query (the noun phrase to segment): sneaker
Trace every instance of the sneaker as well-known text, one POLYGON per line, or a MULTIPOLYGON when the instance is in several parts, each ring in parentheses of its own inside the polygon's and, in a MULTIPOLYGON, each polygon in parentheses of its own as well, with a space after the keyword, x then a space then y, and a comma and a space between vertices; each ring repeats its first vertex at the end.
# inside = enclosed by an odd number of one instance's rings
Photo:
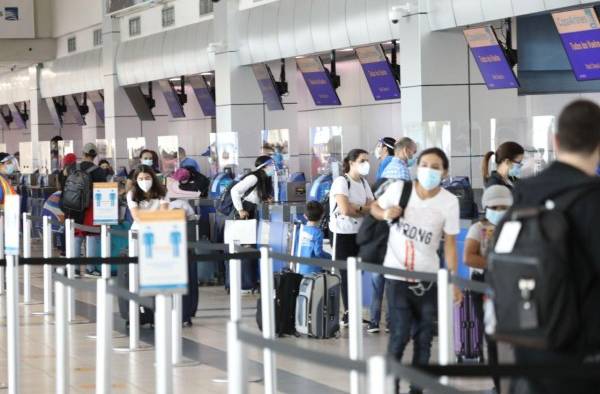
POLYGON ((85 277, 92 278, 98 278, 102 275, 101 274, 100 272, 96 270, 92 271, 91 272, 86 270, 85 277))
POLYGON ((345 312, 342 318, 340 325, 342 327, 348 327, 349 323, 349 319, 348 312, 345 312))
POLYGON ((372 333, 378 333, 380 332, 380 328, 379 325, 372 322, 369 322, 367 326, 367 332, 372 333))

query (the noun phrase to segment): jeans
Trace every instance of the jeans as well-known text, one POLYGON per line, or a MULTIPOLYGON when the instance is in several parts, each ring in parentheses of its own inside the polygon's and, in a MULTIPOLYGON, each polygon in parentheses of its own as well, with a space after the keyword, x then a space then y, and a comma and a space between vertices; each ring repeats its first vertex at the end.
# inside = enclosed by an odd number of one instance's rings
MULTIPOLYGON (((356 234, 335 234, 335 260, 345 260, 349 257, 353 257, 358 256, 359 248, 356 242, 356 234)), ((343 311, 348 312, 348 291, 347 270, 340 269, 342 298, 344 303, 345 310, 343 311)))
MULTIPOLYGON (((100 257, 100 236, 88 236, 82 237, 76 236, 74 244, 74 256, 76 257, 81 256, 81 247, 85 238, 86 241, 86 257, 100 257)), ((86 271, 91 273, 96 269, 96 265, 86 265, 86 271)))
MULTIPOLYGON (((431 354, 431 348, 434 332, 434 320, 436 311, 437 293, 437 287, 434 285, 421 296, 416 296, 409 287, 416 284, 408 282, 387 279, 387 296, 391 327, 388 348, 388 354, 401 363, 405 348, 411 337, 412 327, 415 326, 416 330, 413 337, 413 354, 412 365, 428 365, 431 354)), ((411 385, 411 391, 420 393, 419 388, 411 385)))
MULTIPOLYGON (((385 278, 383 275, 376 273, 371 273, 372 295, 371 303, 370 308, 370 319, 371 323, 375 325, 379 325, 381 318, 382 304, 385 286, 385 278)), ((387 323, 388 329, 390 325, 389 320, 389 312, 387 315, 388 325, 387 323)))

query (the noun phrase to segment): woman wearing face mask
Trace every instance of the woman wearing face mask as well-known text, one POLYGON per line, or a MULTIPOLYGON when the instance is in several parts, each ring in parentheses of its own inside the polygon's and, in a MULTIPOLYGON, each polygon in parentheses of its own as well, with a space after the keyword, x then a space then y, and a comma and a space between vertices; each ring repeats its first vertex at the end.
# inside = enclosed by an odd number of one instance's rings
MULTIPOLYGON (((329 229, 333 234, 334 260, 345 260, 349 257, 357 256, 359 250, 356 240, 356 236, 365 215, 369 214, 371 204, 374 199, 371 189, 365 178, 370 172, 369 156, 367 151, 360 149, 353 149, 348 153, 343 162, 344 175, 336 178, 332 184, 329 197, 330 213, 329 229)), ((347 274, 346 270, 341 270, 342 288, 342 296, 345 308, 345 312, 341 323, 342 327, 348 326, 348 301, 347 274)))
POLYGON ((391 137, 383 137, 378 143, 375 149, 374 154, 376 159, 380 161, 376 174, 376 181, 380 179, 385 169, 392 160, 394 156, 395 147, 395 139, 391 137))
POLYGON ((257 205, 263 202, 271 201, 273 196, 273 183, 272 178, 275 173, 275 162, 268 156, 259 156, 255 162, 255 169, 246 175, 235 185, 231 189, 231 197, 234 208, 234 213, 241 219, 252 219, 256 218, 256 211, 257 205))
POLYGON ((137 229, 138 217, 139 211, 146 210, 166 210, 169 206, 169 202, 165 198, 166 193, 165 190, 159 181, 154 171, 151 167, 145 165, 141 165, 134 171, 133 178, 134 181, 126 196, 127 204, 134 222, 131 229, 137 229))
MULTIPOLYGON (((437 251, 443 235, 444 237, 444 249, 447 266, 451 272, 456 272, 457 265, 456 236, 459 232, 459 205, 457 197, 440 187, 441 181, 448 174, 449 161, 445 153, 437 148, 430 148, 421 153, 417 162, 417 179, 414 184, 404 213, 399 206, 399 201, 406 183, 400 181, 390 185, 372 206, 372 215, 381 220, 386 220, 391 223, 388 244, 383 266, 405 270, 419 272, 438 273, 440 261, 437 251)), ((387 298, 391 322, 388 354, 401 362, 404 351, 411 337, 411 327, 415 327, 413 339, 413 365, 427 365, 430 359, 437 299, 437 288, 434 282, 416 281, 396 276, 386 275, 387 298)), ((411 387, 411 393, 422 393, 421 388, 411 387)), ((460 301, 461 293, 457 291, 454 297, 460 301)))
MULTIPOLYGON (((485 218, 471 226, 467 234, 464 255, 465 264, 471 268, 471 279, 477 281, 484 281, 485 270, 487 267, 487 261, 486 257, 490 246, 493 241, 495 229, 502 219, 507 211, 512 206, 513 200, 512 193, 506 186, 494 185, 485 190, 482 199, 482 204, 485 209, 485 218)), ((479 293, 473 293, 472 296, 473 303, 480 330, 479 337, 483 337, 483 330, 484 326, 483 321, 484 312, 483 303, 483 295, 479 293)), ((489 363, 495 366, 498 362, 498 355, 496 343, 485 337, 488 344, 489 363)), ((499 378, 494 378, 494 382, 496 387, 496 392, 500 393, 500 382, 499 378)))
POLYGON ((498 185, 505 186, 512 190, 514 184, 521 176, 522 163, 525 151, 521 145, 515 142, 509 141, 499 146, 495 153, 490 151, 484 157, 482 165, 482 170, 485 186, 489 187, 493 185, 498 185), (490 174, 489 171, 489 162, 492 156, 494 156, 497 169, 490 174))

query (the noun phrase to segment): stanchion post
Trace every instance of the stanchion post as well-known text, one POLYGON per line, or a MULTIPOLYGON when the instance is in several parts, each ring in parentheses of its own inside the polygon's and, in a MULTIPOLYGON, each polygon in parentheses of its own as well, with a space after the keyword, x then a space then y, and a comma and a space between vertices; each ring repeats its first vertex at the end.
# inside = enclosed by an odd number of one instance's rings
POLYGON ((166 294, 158 294, 156 298, 155 327, 155 344, 156 350, 155 354, 156 376, 156 388, 155 392, 158 394, 172 394, 173 390, 173 368, 171 356, 171 326, 170 321, 171 307, 171 296, 166 294))
MULTIPOLYGON (((24 258, 31 258, 31 222, 29 213, 22 213, 22 252, 24 258)), ((31 304, 31 265, 23 265, 23 304, 31 304)))
MULTIPOLYGON (((140 328, 139 307, 136 301, 130 300, 128 305, 129 309, 129 350, 136 350, 139 346, 140 328)), ((131 263, 128 268, 129 270, 129 292, 137 294, 139 290, 138 273, 138 265, 131 263)), ((137 234, 131 229, 128 234, 128 245, 129 257, 137 257, 139 244, 136 236, 137 234)))
POLYGON ((20 343, 19 332, 19 283, 18 256, 12 255, 6 255, 7 303, 7 347, 8 369, 8 394, 19 394, 20 369, 19 362, 19 347, 20 343))
MULTIPOLYGON (((70 369, 69 362, 68 320, 68 309, 66 291, 65 285, 59 281, 55 281, 55 288, 56 301, 55 310, 55 337, 56 341, 55 345, 56 359, 56 394, 67 394, 69 391, 69 373, 70 369)), ((58 268, 58 274, 64 275, 64 268, 58 268)))
MULTIPOLYGON (((439 269, 437 283, 438 291, 438 317, 439 365, 448 365, 453 362, 454 354, 453 309, 453 297, 449 271, 445 269, 439 269)), ((447 384, 447 377, 442 377, 440 382, 447 384)))
MULTIPOLYGON (((353 360, 360 360, 363 356, 362 316, 362 272, 358 266, 358 259, 354 257, 350 257, 347 261, 349 322, 349 357, 353 360)), ((350 371, 350 394, 358 394, 362 392, 362 380, 359 371, 350 371)))
MULTIPOLYGON (((237 259, 230 259, 229 264, 229 279, 230 301, 230 319, 232 322, 236 322, 240 321, 242 317, 241 294, 241 288, 242 284, 241 277, 241 260, 237 259)), ((229 245, 229 253, 234 254, 240 241, 232 241, 229 245)))
MULTIPOLYGON (((74 219, 65 219, 65 257, 72 260, 75 256, 75 247, 74 224, 74 219)), ((71 286, 66 289, 67 305, 67 317, 69 323, 75 320, 75 305, 74 290, 71 286)), ((74 279, 75 275, 75 267, 73 264, 67 263, 66 267, 67 273, 67 277, 70 279, 74 279)))
MULTIPOLYGON (((96 348, 96 394, 111 394, 111 369, 110 362, 112 347, 112 311, 113 301, 111 296, 108 291, 108 287, 111 276, 111 265, 104 263, 101 266, 101 278, 97 284, 97 301, 96 348)), ((106 258, 110 257, 110 236, 107 225, 101 225, 101 257, 106 258)))
MULTIPOLYGON (((228 379, 228 394, 247 394, 247 373, 245 363, 245 350, 243 345, 238 336, 239 321, 229 321, 227 324, 227 357, 228 379)), ((230 287, 231 285, 231 277, 230 279, 230 287)))
MULTIPOLYGON (((53 296, 52 289, 52 266, 46 263, 43 267, 44 293, 44 306, 43 313, 48 315, 52 313, 52 306, 53 302, 52 297, 53 296)), ((52 231, 50 217, 45 215, 43 218, 43 258, 52 258, 52 231)))
POLYGON ((380 355, 378 356, 369 357, 367 364, 368 384, 368 394, 390 394, 393 392, 394 382, 394 378, 388 374, 387 360, 385 356, 380 355))
MULTIPOLYGON (((275 339, 275 322, 274 303, 275 297, 274 293, 273 264, 269 256, 269 251, 267 247, 261 247, 260 252, 261 256, 260 261, 260 273, 262 325, 262 334, 264 339, 275 339)), ((272 350, 264 348, 263 351, 263 365, 265 394, 277 394, 276 360, 275 354, 272 350)))
MULTIPOLYGON (((4 266, 0 266, 0 295, 4 295, 5 293, 5 268, 4 266)), ((3 259, 5 258, 4 247, 4 236, 0 236, 0 258, 3 259)), ((4 234, 4 214, 2 213, 0 217, 0 234, 4 234)))

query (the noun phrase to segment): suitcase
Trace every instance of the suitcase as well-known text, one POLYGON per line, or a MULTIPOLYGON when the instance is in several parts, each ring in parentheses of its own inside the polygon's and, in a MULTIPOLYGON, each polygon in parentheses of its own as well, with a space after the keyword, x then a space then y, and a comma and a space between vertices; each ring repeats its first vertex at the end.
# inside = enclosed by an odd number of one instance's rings
MULTIPOLYGON (((299 274, 287 271, 279 273, 274 273, 275 301, 275 331, 278 336, 289 335, 293 335, 296 333, 295 326, 295 317, 296 301, 303 276, 299 274)), ((262 330, 262 312, 261 297, 257 301, 257 308, 256 319, 259 329, 262 330)))
POLYGON ((298 297, 296 303, 296 312, 295 325, 297 333, 320 339, 334 337, 339 330, 339 318, 341 287, 341 280, 339 276, 328 273, 315 273, 303 278, 301 283, 298 297))
POLYGON ((466 362, 483 362, 483 331, 482 323, 478 319, 475 310, 474 298, 476 295, 470 291, 463 292, 463 300, 460 305, 455 305, 454 322, 454 338, 455 352, 459 363, 466 362))

